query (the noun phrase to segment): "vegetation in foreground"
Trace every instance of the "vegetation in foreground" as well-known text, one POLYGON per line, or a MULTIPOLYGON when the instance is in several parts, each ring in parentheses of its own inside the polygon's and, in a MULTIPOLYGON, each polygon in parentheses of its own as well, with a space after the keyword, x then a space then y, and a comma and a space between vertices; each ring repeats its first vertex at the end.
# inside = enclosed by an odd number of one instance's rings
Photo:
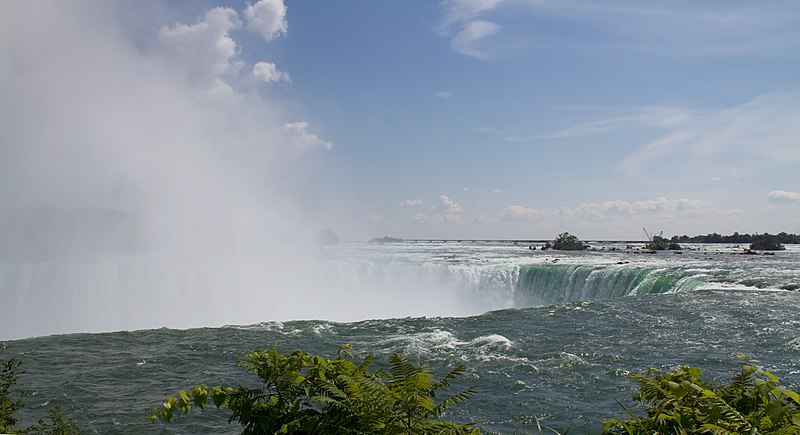
POLYGON ((210 400, 216 407, 224 407, 231 411, 229 422, 236 421, 244 427, 242 434, 278 433, 283 434, 325 433, 446 434, 480 433, 479 429, 471 425, 439 420, 446 408, 472 397, 475 389, 469 388, 452 395, 444 395, 452 381, 464 372, 464 365, 458 365, 440 380, 436 380, 425 365, 416 365, 396 353, 389 358, 390 370, 372 370, 373 356, 356 363, 345 345, 336 358, 328 359, 297 350, 289 354, 281 354, 273 347, 266 351, 258 350, 249 354, 237 363, 256 375, 265 384, 258 388, 214 386, 199 386, 187 391, 182 391, 175 397, 168 397, 162 405, 153 409, 152 419, 170 421, 177 410, 187 415, 193 406, 203 409, 210 400))
POLYGON ((77 427, 71 422, 63 418, 60 413, 60 408, 56 406, 50 410, 48 419, 41 419, 35 424, 22 428, 16 427, 20 420, 17 416, 17 412, 25 406, 23 399, 24 395, 14 390, 18 376, 25 373, 21 369, 21 360, 11 359, 5 363, 0 374, 0 433, 7 434, 41 434, 64 435, 75 435, 79 433, 77 427))
MULTIPOLYGON (((427 434, 454 434, 481 433, 481 429, 472 425, 441 420, 447 408, 469 399, 476 391, 471 387, 451 395, 445 394, 451 382, 465 372, 461 364, 437 381, 424 364, 416 365, 397 354, 391 356, 389 370, 370 369, 374 359, 370 356, 357 363, 345 345, 336 358, 328 359, 297 350, 289 354, 280 354, 274 347, 266 351, 256 350, 237 363, 256 375, 264 384, 259 388, 199 386, 166 399, 162 405, 152 408, 151 420, 171 421, 175 413, 189 414, 194 406, 203 410, 209 402, 232 411, 228 422, 236 421, 243 426, 243 434, 281 433, 286 434, 326 433, 427 434)), ((726 385, 704 380, 700 369, 684 366, 670 372, 651 370, 645 375, 631 376, 639 385, 639 392, 632 397, 637 406, 633 411, 621 403, 628 417, 610 419, 601 427, 604 434, 648 435, 657 433, 682 434, 800 434, 800 393, 780 386, 778 377, 751 361, 743 364, 739 373, 726 385)), ((20 419, 15 415, 24 405, 21 395, 14 390, 21 363, 14 359, 7 361, 0 375, 0 433, 70 435, 80 433, 75 425, 61 417, 58 407, 51 409, 49 419, 24 428, 17 428, 20 419)), ((543 433, 543 428, 558 435, 556 430, 543 426, 535 417, 536 427, 531 431, 543 433)))
MULTIPOLYGON (((297 350, 287 355, 279 354, 274 347, 267 351, 255 351, 238 363, 256 374, 266 385, 260 389, 199 386, 169 398, 159 407, 153 408, 152 420, 170 421, 177 410, 187 415, 193 406, 203 409, 210 399, 217 407, 224 407, 232 411, 228 422, 237 421, 244 427, 243 434, 274 433, 333 433, 444 434, 481 433, 481 429, 472 425, 440 420, 446 408, 468 399, 474 394, 474 388, 469 388, 436 402, 451 381, 463 373, 464 367, 459 365, 439 381, 435 380, 425 365, 415 365, 397 354, 390 356, 391 370, 369 370, 374 358, 368 357, 357 365, 348 351, 341 351, 336 359, 327 359, 297 350)), ((641 435, 659 433, 689 434, 700 433, 800 434, 800 396, 795 392, 778 385, 778 377, 751 362, 747 362, 729 384, 719 384, 701 379, 701 369, 685 366, 668 373, 652 370, 646 375, 632 376, 639 384, 639 392, 632 398, 646 415, 638 416, 622 403, 628 419, 615 418, 604 423, 603 433, 641 435)), ((539 421, 535 419, 537 433, 544 433, 539 421)))
POLYGON ((639 383, 639 393, 632 398, 644 408, 646 416, 638 417, 626 408, 629 419, 615 419, 604 423, 604 433, 639 435, 658 433, 683 434, 705 433, 720 434, 800 434, 800 396, 796 393, 778 385, 779 379, 768 371, 751 363, 746 363, 730 383, 721 385, 700 379, 702 372, 699 368, 683 367, 669 373, 651 371, 648 376, 636 375, 632 377, 639 383))

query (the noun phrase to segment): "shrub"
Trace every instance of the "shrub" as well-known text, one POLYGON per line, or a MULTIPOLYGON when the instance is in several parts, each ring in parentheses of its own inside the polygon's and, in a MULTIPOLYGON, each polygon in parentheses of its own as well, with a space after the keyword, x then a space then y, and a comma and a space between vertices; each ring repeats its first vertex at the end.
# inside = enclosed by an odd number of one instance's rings
POLYGON ((257 350, 236 363, 254 374, 265 384, 260 388, 199 386, 187 391, 180 391, 177 397, 168 397, 160 407, 153 408, 151 420, 171 421, 176 410, 188 415, 193 405, 203 410, 210 399, 218 407, 224 407, 232 412, 228 422, 236 420, 244 427, 242 434, 275 433, 475 433, 480 431, 474 426, 438 420, 445 408, 470 398, 474 393, 474 388, 469 388, 441 400, 441 391, 450 387, 450 382, 464 372, 464 366, 458 365, 440 380, 436 380, 425 365, 416 365, 396 353, 389 358, 390 370, 369 370, 374 358, 370 356, 357 364, 345 346, 335 359, 328 359, 297 350, 289 354, 281 354, 273 346, 267 351, 257 350))
POLYGON ((60 407, 56 406, 49 411, 49 422, 44 419, 39 420, 36 424, 20 429, 15 428, 20 420, 15 414, 25 406, 23 399, 24 394, 14 391, 18 376, 25 373, 21 369, 22 362, 13 358, 6 362, 4 367, 0 373, 0 433, 7 434, 37 434, 70 435, 78 434, 78 429, 73 423, 63 418, 60 413, 60 407))
POLYGON ((750 250, 767 250, 771 251, 780 250, 785 250, 785 248, 779 241, 778 236, 767 234, 762 235, 764 236, 759 236, 750 246, 750 250))
POLYGON ((583 244, 576 236, 572 235, 567 232, 559 234, 553 243, 552 248, 556 250, 582 250, 586 249, 586 245, 583 244))
POLYGON ((633 377, 639 384, 639 392, 633 399, 643 405, 647 415, 643 417, 637 417, 626 408, 630 418, 610 420, 604 424, 604 433, 612 434, 695 433, 767 433, 800 434, 800 397, 798 393, 778 386, 778 378, 768 371, 747 362, 729 384, 721 385, 700 379, 702 372, 699 368, 683 367, 667 374, 652 370, 645 376, 638 375, 633 377))

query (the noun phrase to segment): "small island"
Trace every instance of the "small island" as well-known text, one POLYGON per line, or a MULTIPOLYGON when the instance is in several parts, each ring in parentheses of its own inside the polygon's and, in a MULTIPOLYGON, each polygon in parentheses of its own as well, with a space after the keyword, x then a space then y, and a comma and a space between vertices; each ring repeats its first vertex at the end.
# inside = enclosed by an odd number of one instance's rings
POLYGON ((575 236, 567 232, 559 234, 553 242, 552 249, 557 250, 584 250, 588 247, 584 243, 575 236))

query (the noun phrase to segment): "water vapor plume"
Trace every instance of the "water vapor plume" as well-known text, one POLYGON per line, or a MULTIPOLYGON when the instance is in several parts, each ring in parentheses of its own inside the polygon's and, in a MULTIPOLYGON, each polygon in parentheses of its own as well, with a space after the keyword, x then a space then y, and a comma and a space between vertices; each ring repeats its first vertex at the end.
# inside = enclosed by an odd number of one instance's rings
MULTIPOLYGON (((299 279, 317 230, 326 226, 293 191, 290 180, 302 179, 303 156, 331 149, 332 143, 315 135, 313 125, 302 119, 292 119, 262 96, 253 81, 233 31, 247 32, 243 11, 215 7, 193 22, 178 22, 150 1, 137 8, 126 2, 6 2, 0 15, 0 167, 0 297, 4 312, 0 320, 0 339, 63 332, 110 330, 168 326, 182 327, 252 322, 303 314, 287 309, 293 305, 279 295, 290 284, 313 287, 299 279)), ((277 28, 285 33, 285 7, 259 8, 260 19, 283 24, 277 28)))

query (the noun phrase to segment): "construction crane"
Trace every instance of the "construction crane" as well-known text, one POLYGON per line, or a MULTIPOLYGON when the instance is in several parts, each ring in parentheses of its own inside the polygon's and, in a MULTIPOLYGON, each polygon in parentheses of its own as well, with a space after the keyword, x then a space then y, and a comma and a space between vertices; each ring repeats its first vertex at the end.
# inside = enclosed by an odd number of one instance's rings
POLYGON ((648 233, 648 232, 644 227, 642 228, 649 242, 653 242, 656 237, 661 238, 663 234, 663 230, 657 235, 648 233))

